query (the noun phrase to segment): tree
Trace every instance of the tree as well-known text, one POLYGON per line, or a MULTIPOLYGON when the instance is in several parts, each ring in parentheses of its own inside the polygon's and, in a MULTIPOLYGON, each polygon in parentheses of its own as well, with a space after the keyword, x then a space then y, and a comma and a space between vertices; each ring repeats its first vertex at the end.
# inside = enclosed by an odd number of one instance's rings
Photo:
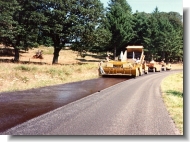
POLYGON ((76 6, 78 7, 77 10, 72 11, 74 12, 72 13, 77 15, 76 11, 79 13, 79 17, 77 21, 77 23, 73 28, 75 40, 74 39, 75 43, 73 45, 72 43, 72 48, 74 48, 82 54, 87 51, 100 51, 102 50, 101 46, 106 42, 108 34, 104 28, 103 23, 105 20, 105 16, 104 11, 103 4, 96 0, 93 0, 89 1, 83 1, 80 5, 76 6), (82 9, 79 12, 78 10, 78 9, 82 9), (89 9, 90 7, 90 11, 89 9))
POLYGON ((21 8, 16 0, 11 1, 1 0, 0 3, 0 42, 7 46, 12 46, 15 50, 15 60, 18 60, 19 58, 19 56, 18 49, 20 45, 20 40, 21 36, 22 35, 18 34, 22 32, 22 27, 20 27, 18 21, 14 20, 14 16, 16 12, 20 10, 21 8))
POLYGON ((106 51, 106 47, 109 43, 111 39, 111 35, 110 31, 103 26, 100 26, 95 30, 93 35, 95 36, 94 39, 95 39, 91 49, 90 51, 94 51, 99 52, 106 51))
POLYGON ((111 35, 110 31, 106 29, 103 25, 101 25, 97 27, 92 31, 91 30, 91 34, 81 37, 80 38, 80 42, 73 43, 71 47, 73 48, 70 48, 76 51, 79 51, 79 53, 83 58, 85 54, 85 52, 87 52, 88 51, 96 53, 106 51, 106 49, 105 49, 108 44, 110 40, 111 35))
POLYGON ((135 34, 134 38, 130 41, 130 44, 135 45, 145 45, 144 41, 144 37, 147 37, 147 30, 149 27, 149 21, 148 21, 150 16, 151 15, 144 12, 135 12, 137 13, 133 14, 133 24, 134 22, 133 30, 135 34))
POLYGON ((176 58, 180 59, 182 58, 183 44, 183 39, 182 22, 180 22, 180 17, 178 14, 170 13, 159 12, 157 7, 154 11, 148 20, 148 26, 146 31, 144 32, 146 33, 144 37, 143 36, 146 48, 147 46, 148 52, 148 58, 149 60, 153 57, 157 59, 158 60, 165 60, 166 62, 171 61, 172 58, 176 58))
MULTIPOLYGON (((109 7, 111 7, 115 5, 116 3, 120 4, 120 7, 126 12, 130 12, 131 13, 132 12, 132 8, 131 7, 127 2, 126 0, 110 0, 109 5, 109 7)), ((109 9, 109 8, 108 7, 108 9, 109 9)))
POLYGON ((173 49, 171 53, 171 55, 168 60, 172 60, 172 58, 177 58, 177 61, 182 61, 183 57, 183 26, 182 17, 179 13, 175 12, 170 12, 168 13, 162 13, 163 15, 167 17, 171 25, 172 25, 173 29, 170 35, 169 34, 169 38, 170 38, 172 42, 171 41, 173 48, 171 49, 173 49))
POLYGON ((47 6, 41 10, 41 11, 47 19, 48 20, 42 23, 41 24, 41 30, 43 35, 51 38, 53 42, 54 50, 54 54, 52 64, 54 64, 58 63, 58 59, 60 50, 63 48, 66 43, 71 43, 76 47, 77 45, 77 50, 82 52, 84 48, 88 47, 92 45, 91 43, 93 40, 92 35, 97 27, 100 23, 101 22, 101 18, 103 15, 103 4, 98 1, 100 0, 45 0, 47 1, 43 1, 43 5, 47 6))
POLYGON ((134 35, 132 27, 132 19, 131 8, 125 0, 111 0, 107 9, 107 13, 106 14, 108 22, 107 26, 111 33, 112 34, 110 43, 109 44, 110 48, 107 50, 112 50, 114 55, 114 59, 117 55, 117 50, 120 49, 121 51, 121 48, 126 46, 130 41, 133 37, 134 35))
POLYGON ((24 0, 26 1, 18 0, 8 1, 2 0, 0 2, 0 14, 1 12, 0 19, 0 26, 1 24, 0 31, 0 36, 1 42, 7 46, 10 46, 14 48, 15 52, 14 61, 19 61, 19 50, 21 49, 25 49, 35 47, 37 46, 37 40, 38 30, 34 24, 34 21, 38 21, 40 17, 36 10, 33 6, 35 3, 34 1, 30 1, 24 0))
POLYGON ((182 60, 181 59, 183 55, 183 39, 182 41, 183 36, 182 31, 180 31, 176 28, 174 28, 174 27, 168 19, 160 21, 160 27, 162 24, 162 31, 160 32, 161 36, 160 45, 161 45, 160 49, 162 56, 163 60, 164 58, 166 62, 175 60, 176 56, 178 59, 178 60, 182 60))

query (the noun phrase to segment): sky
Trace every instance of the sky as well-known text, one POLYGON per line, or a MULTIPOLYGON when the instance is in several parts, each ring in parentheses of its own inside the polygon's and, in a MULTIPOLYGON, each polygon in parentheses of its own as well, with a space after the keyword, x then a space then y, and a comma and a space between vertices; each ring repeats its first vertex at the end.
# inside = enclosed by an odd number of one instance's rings
MULTIPOLYGON (((132 12, 135 13, 137 9, 139 13, 140 12, 152 13, 155 9, 157 7, 159 8, 157 9, 161 12, 169 12, 171 11, 180 13, 180 15, 183 15, 183 0, 126 0, 131 7, 132 8, 132 12)), ((108 5, 109 0, 100 0, 103 4, 104 2, 104 7, 107 7, 108 5)))

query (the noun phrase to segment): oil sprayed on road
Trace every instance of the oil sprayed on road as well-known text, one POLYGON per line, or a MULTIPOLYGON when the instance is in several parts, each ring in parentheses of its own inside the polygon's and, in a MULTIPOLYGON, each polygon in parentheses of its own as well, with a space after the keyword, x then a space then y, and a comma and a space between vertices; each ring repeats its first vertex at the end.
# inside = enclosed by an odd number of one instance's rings
POLYGON ((127 80, 127 78, 97 78, 99 79, 95 79, 83 81, 64 84, 52 86, 45 87, 23 91, 10 92, 0 93, 0 109, 1 107, 0 116, 0 132, 2 132, 10 128, 27 121, 38 116, 48 112, 72 102, 102 90, 113 85, 121 82, 127 80))

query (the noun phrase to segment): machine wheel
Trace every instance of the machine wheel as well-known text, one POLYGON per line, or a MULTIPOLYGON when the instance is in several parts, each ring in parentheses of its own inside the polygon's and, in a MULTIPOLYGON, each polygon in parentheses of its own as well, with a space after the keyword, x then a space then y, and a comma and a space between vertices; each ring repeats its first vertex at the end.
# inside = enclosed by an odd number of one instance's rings
POLYGON ((161 72, 161 68, 160 70, 156 70, 157 72, 161 72))
POLYGON ((153 72, 156 72, 156 70, 157 69, 153 68, 153 72))
POLYGON ((142 74, 142 72, 139 68, 138 72, 139 70, 139 76, 143 75, 142 74))
POLYGON ((142 74, 139 70, 139 76, 143 75, 142 74))
POLYGON ((145 72, 143 73, 148 74, 149 70, 148 68, 143 71, 145 72))
POLYGON ((139 76, 139 72, 138 68, 136 68, 135 77, 138 77, 139 76))

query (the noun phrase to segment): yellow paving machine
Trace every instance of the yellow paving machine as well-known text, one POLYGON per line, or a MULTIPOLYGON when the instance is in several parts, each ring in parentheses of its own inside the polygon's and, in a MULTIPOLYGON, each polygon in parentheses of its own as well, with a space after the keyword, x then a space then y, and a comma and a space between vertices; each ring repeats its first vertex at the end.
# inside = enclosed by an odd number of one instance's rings
POLYGON ((142 46, 127 46, 125 52, 121 52, 119 60, 114 60, 108 61, 105 63, 102 62, 100 65, 99 70, 99 75, 102 76, 113 76, 117 75, 124 76, 130 76, 135 77, 140 76, 144 74, 148 74, 148 66, 147 66, 145 61, 144 60, 145 57, 143 49, 145 48, 142 46))

